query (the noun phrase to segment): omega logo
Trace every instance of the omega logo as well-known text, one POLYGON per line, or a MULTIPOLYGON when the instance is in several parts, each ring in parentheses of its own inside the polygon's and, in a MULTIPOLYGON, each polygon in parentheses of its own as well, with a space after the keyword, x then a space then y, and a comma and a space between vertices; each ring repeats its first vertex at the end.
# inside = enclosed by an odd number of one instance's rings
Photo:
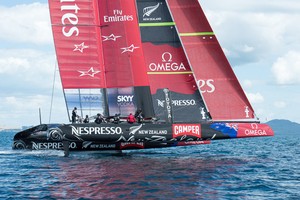
POLYGON ((149 70, 152 71, 182 71, 182 70, 186 71, 186 69, 183 63, 181 62, 182 63, 173 62, 172 59, 173 57, 171 53, 169 52, 164 52, 162 55, 162 63, 150 63, 149 66, 149 70))

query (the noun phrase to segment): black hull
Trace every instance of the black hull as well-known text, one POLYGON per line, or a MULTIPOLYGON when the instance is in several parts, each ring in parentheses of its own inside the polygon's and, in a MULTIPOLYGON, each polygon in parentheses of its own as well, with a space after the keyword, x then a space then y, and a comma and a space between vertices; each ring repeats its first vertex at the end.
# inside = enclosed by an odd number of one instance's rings
POLYGON ((192 145, 209 144, 211 140, 229 139, 234 138, 265 136, 272 136, 274 133, 267 125, 254 123, 227 123, 219 122, 170 124, 172 123, 162 123, 158 124, 154 123, 132 124, 125 123, 116 124, 110 123, 97 124, 93 123, 86 124, 50 125, 42 125, 17 133, 14 138, 13 149, 47 150, 52 149, 74 151, 117 150, 142 149, 153 148, 160 148, 192 145))

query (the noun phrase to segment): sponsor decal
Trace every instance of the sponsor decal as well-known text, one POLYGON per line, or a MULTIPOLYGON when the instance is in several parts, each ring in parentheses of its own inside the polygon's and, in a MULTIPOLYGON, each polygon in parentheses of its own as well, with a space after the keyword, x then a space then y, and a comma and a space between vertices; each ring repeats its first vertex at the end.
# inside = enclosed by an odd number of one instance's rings
MULTIPOLYGON (((172 100, 172 106, 178 106, 176 107, 183 106, 181 107, 190 106, 194 106, 196 105, 196 101, 194 99, 191 99, 187 100, 172 100)), ((158 106, 163 107, 165 107, 165 102, 166 101, 157 99, 158 105, 158 106)))
POLYGON ((143 124, 142 124, 138 126, 133 126, 129 128, 129 135, 133 135, 139 130, 142 128, 143 124))
POLYGON ((181 62, 182 63, 173 62, 172 59, 173 58, 172 54, 168 52, 164 52, 162 55, 162 62, 160 63, 150 63, 148 67, 149 69, 149 71, 164 71, 168 72, 177 71, 186 71, 186 69, 185 65, 181 62))
POLYGON ((63 26, 62 27, 62 32, 65 37, 69 37, 74 36, 72 35, 78 36, 80 32, 78 27, 77 25, 79 21, 79 19, 77 15, 76 15, 80 9, 75 2, 75 0, 73 2, 75 3, 70 2, 70 0, 61 0, 60 2, 62 3, 60 11, 65 11, 66 13, 62 15, 61 20, 63 26))
POLYGON ((104 42, 105 41, 109 41, 110 40, 115 41, 119 38, 123 36, 116 36, 113 34, 112 34, 108 36, 101 36, 105 39, 101 40, 104 42))
POLYGON ((133 101, 133 97, 135 96, 131 95, 118 95, 117 97, 117 101, 118 103, 125 102, 132 102, 133 101))
POLYGON ((164 107, 164 102, 166 101, 162 100, 156 99, 158 104, 158 106, 163 107, 164 107))
POLYGON ((75 49, 72 51, 81 51, 79 52, 83 53, 83 51, 85 48, 89 48, 89 46, 86 46, 83 41, 81 44, 77 45, 75 43, 74 47, 75 45, 75 49))
POLYGON ((201 93, 213 93, 215 90, 214 81, 213 79, 209 79, 207 80, 197 80, 197 84, 199 89, 201 93))
POLYGON ((120 145, 120 149, 125 149, 131 147, 139 148, 142 149, 144 148, 144 143, 142 142, 122 142, 120 145))
POLYGON ((251 128, 247 129, 247 127, 244 131, 244 135, 247 136, 264 136, 268 135, 264 129, 260 129, 257 123, 251 123, 251 128))
POLYGON ((98 102, 102 100, 100 95, 87 95, 89 96, 82 95, 81 97, 82 101, 89 102, 98 102))
POLYGON ((78 72, 82 74, 79 75, 79 77, 86 76, 94 77, 95 75, 96 74, 101 72, 102 71, 94 70, 94 68, 92 67, 87 71, 79 71, 78 69, 78 72))
POLYGON ((168 122, 172 122, 172 115, 171 111, 172 113, 171 108, 172 110, 171 104, 171 100, 169 96, 169 90, 167 89, 163 89, 163 91, 165 94, 165 100, 167 112, 167 116, 168 122))
POLYGON ((249 118, 249 114, 250 110, 249 112, 249 107, 247 106, 245 106, 245 110, 246 118, 249 118))
POLYGON ((70 125, 70 126, 72 129, 72 135, 79 136, 79 137, 83 135, 118 135, 123 134, 123 131, 121 127, 110 126, 94 127, 77 127, 70 125))
MULTIPOLYGON (((32 149, 35 150, 42 150, 59 149, 63 149, 63 142, 46 142, 38 143, 32 142, 32 149)), ((77 147, 76 143, 75 142, 71 142, 69 145, 69 148, 72 149, 76 149, 77 147)))
POLYGON ((92 149, 101 149, 99 148, 104 149, 115 149, 116 148, 116 144, 91 144, 90 147, 92 149))
POLYGON ((139 129, 138 134, 147 135, 167 135, 168 133, 168 131, 166 130, 140 130, 139 129))
POLYGON ((204 140, 206 141, 186 141, 178 142, 178 145, 176 146, 180 146, 195 145, 210 144, 210 141, 208 140, 204 140))
POLYGON ((173 124, 173 138, 180 137, 186 135, 195 137, 200 138, 201 138, 201 131, 200 124, 173 124))
POLYGON ((156 5, 152 6, 150 6, 143 8, 143 21, 161 21, 162 18, 160 17, 151 17, 151 16, 159 7, 161 3, 157 3, 156 5))
POLYGON ((136 49, 140 47, 137 47, 132 44, 131 46, 122 48, 120 49, 124 50, 120 53, 122 54, 126 52, 132 52, 136 49))
POLYGON ((204 107, 201 107, 201 111, 202 119, 206 119, 206 112, 204 111, 204 107))
POLYGON ((123 106, 134 105, 133 99, 134 97, 134 95, 118 95, 117 98, 117 105, 119 106, 123 106))
POLYGON ((109 23, 120 22, 124 22, 133 21, 134 19, 133 15, 123 14, 123 10, 113 10, 113 15, 104 15, 103 18, 104 22, 109 23))

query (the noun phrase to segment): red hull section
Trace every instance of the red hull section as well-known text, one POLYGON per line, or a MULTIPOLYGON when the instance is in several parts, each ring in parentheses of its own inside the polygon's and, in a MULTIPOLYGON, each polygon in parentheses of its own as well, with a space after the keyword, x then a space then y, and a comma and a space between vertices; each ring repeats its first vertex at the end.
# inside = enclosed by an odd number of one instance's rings
POLYGON ((266 124, 248 123, 242 123, 244 124, 240 124, 239 127, 237 136, 238 138, 251 137, 268 136, 274 136, 274 132, 271 128, 271 127, 266 124))

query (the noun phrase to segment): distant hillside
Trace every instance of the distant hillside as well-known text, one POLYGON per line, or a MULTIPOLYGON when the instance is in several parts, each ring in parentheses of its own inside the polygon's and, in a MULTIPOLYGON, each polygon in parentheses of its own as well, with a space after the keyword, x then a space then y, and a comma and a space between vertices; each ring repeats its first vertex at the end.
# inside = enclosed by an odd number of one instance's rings
POLYGON ((292 122, 288 120, 274 119, 276 120, 272 120, 266 123, 270 126, 271 126, 275 133, 280 134, 300 134, 300 124, 293 122, 292 122))

